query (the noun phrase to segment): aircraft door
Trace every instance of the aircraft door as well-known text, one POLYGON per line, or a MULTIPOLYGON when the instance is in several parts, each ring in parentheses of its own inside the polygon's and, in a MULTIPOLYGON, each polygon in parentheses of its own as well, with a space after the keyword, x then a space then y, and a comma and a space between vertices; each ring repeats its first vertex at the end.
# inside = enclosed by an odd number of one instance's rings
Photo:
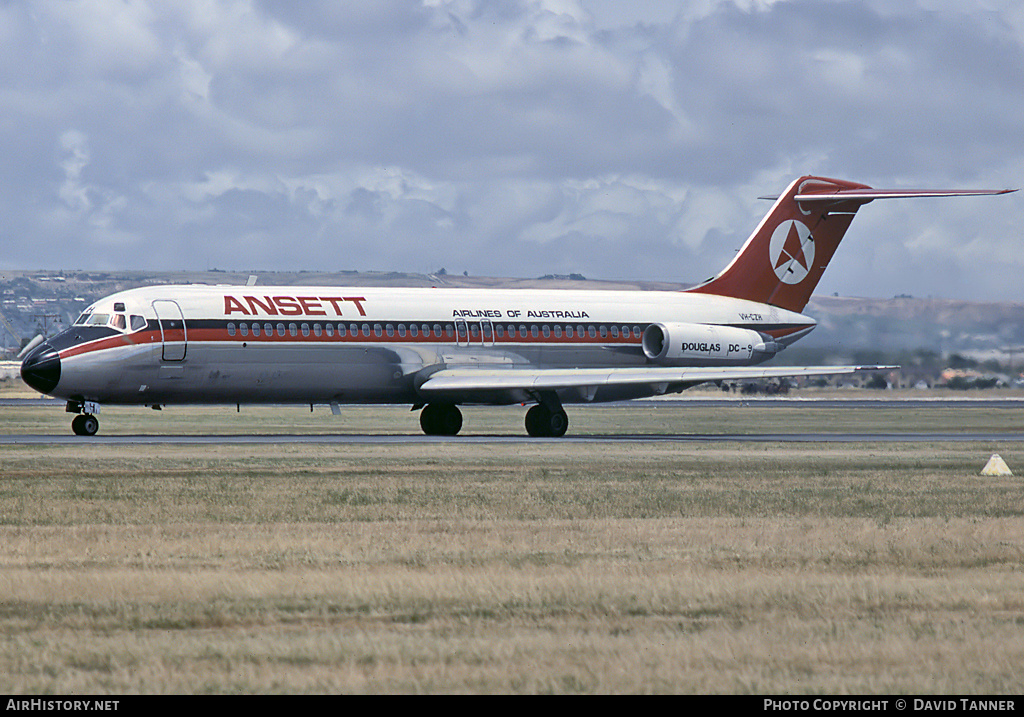
POLYGON ((152 305, 156 313, 160 325, 162 341, 162 360, 167 361, 184 361, 187 349, 187 332, 182 311, 177 302, 169 300, 155 300, 152 305))

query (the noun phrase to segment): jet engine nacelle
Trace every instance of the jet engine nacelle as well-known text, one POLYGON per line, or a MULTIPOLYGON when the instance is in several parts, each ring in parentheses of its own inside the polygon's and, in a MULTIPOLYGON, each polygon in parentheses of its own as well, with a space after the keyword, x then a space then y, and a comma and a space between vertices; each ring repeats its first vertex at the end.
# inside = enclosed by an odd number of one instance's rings
POLYGON ((771 337, 752 330, 724 326, 682 323, 661 323, 648 326, 642 335, 642 347, 647 358, 653 361, 677 363, 692 360, 704 362, 711 360, 722 364, 746 364, 752 361, 763 361, 771 357, 784 346, 773 341, 771 337))

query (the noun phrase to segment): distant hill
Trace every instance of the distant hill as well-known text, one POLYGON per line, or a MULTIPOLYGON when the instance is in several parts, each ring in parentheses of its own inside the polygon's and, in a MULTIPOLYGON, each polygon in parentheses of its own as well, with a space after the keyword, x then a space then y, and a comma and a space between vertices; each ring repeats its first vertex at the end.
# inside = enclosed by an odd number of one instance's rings
POLYGON ((814 296, 804 312, 819 321, 817 330, 800 343, 806 347, 827 346, 850 350, 878 349, 890 352, 908 349, 928 348, 940 354, 956 353, 975 354, 1020 354, 1024 346, 1024 302, 973 302, 949 299, 901 297, 889 299, 814 296))

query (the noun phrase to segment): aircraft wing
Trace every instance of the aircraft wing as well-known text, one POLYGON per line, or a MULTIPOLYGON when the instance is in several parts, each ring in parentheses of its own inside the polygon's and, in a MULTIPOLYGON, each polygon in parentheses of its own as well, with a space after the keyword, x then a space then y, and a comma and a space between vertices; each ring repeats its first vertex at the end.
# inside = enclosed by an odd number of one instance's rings
POLYGON ((548 369, 526 368, 493 369, 483 368, 451 368, 441 369, 429 375, 419 387, 420 394, 427 399, 446 398, 450 400, 471 402, 475 400, 500 394, 529 396, 544 392, 566 389, 578 389, 591 398, 598 387, 652 386, 655 393, 667 393, 669 386, 680 388, 713 381, 848 374, 865 371, 897 369, 897 366, 812 366, 808 367, 658 367, 579 369, 548 369))

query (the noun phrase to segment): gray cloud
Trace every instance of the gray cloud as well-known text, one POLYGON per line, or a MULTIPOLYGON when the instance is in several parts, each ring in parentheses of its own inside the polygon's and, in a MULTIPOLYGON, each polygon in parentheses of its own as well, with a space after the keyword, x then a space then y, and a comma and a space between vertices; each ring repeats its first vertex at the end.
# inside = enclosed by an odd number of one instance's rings
MULTIPOLYGON (((1020 91, 1024 70, 1024 13, 1015 2, 786 2, 620 3, 607 0, 382 0, 361 3, 228 1, 173 5, 101 0, 78 3, 40 1, 0 5, 0 212, 0 266, 30 268, 437 269, 515 276, 578 272, 594 277, 700 280, 723 266, 769 206, 755 197, 780 191, 797 174, 816 173, 887 186, 1020 186, 1024 167, 1020 91)), ((873 204, 863 210, 819 290, 862 295, 916 294, 1019 299, 1021 199, 1013 197, 873 204)))

